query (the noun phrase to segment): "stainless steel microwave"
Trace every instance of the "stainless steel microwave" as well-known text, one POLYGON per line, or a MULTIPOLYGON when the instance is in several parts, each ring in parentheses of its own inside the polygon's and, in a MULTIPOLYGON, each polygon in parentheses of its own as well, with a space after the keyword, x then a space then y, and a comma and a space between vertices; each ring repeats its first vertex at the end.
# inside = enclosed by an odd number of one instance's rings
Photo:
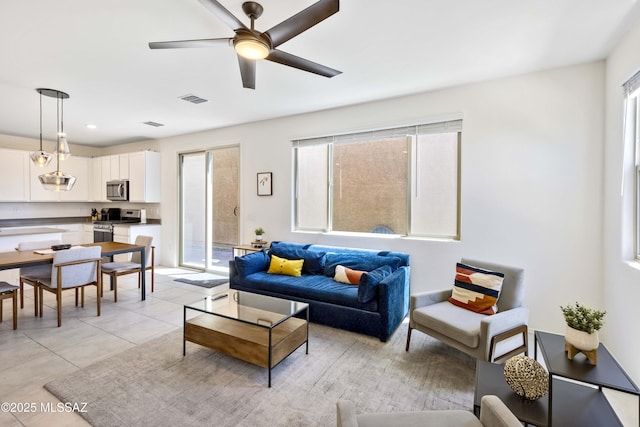
POLYGON ((106 185, 106 191, 107 199, 113 201, 129 201, 129 180, 116 180, 114 181, 108 181, 106 185))

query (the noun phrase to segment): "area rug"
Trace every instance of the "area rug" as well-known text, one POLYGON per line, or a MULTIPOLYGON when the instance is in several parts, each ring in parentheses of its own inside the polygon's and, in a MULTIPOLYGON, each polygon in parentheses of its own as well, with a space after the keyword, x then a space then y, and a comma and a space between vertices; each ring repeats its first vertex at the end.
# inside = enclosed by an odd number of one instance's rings
POLYGON ((207 288, 212 288, 229 282, 229 279, 213 279, 195 280, 183 278, 174 279, 174 281, 207 288))
POLYGON ((91 424, 98 427, 151 425, 156 426, 336 426, 335 404, 338 399, 348 399, 355 403, 358 412, 415 411, 429 409, 472 409, 475 366, 473 359, 423 334, 413 333, 411 351, 405 353, 406 325, 402 325, 386 344, 374 338, 318 325, 310 324, 309 355, 302 346, 272 370, 272 388, 267 388, 267 370, 244 362, 192 343, 187 343, 187 355, 182 356, 182 328, 46 384, 45 388, 63 402, 86 402, 86 412, 81 414, 91 424))

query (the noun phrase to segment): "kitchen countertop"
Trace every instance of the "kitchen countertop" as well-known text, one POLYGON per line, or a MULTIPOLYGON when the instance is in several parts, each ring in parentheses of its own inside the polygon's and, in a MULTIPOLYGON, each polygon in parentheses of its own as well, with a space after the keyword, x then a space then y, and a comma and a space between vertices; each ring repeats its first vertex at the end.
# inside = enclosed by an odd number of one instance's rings
POLYGON ((0 228, 11 227, 40 226, 44 224, 49 225, 68 224, 91 223, 91 219, 90 215, 85 217, 66 217, 44 218, 7 219, 0 219, 0 228))
POLYGON ((18 228, 0 229, 0 237, 6 237, 26 235, 43 234, 48 234, 61 233, 67 230, 48 227, 34 227, 32 228, 18 228))

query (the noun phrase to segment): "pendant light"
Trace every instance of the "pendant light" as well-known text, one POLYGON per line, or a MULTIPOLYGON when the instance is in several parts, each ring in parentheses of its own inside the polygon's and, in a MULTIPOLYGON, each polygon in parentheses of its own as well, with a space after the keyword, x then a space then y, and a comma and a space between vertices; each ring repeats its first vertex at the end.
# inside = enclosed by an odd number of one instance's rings
POLYGON ((42 89, 36 89, 40 95, 40 149, 30 154, 30 158, 36 166, 43 167, 48 165, 52 159, 52 155, 44 151, 43 152, 42 139, 42 89))
POLYGON ((56 145, 56 149, 54 150, 54 154, 59 155, 60 160, 64 160, 68 159, 71 155, 69 147, 64 130, 64 107, 63 101, 59 99, 60 104, 61 102, 60 117, 60 128, 58 134, 58 140, 56 145))
POLYGON ((57 106, 57 127, 58 125, 56 144, 56 171, 40 175, 38 177, 45 189, 53 191, 68 191, 72 189, 77 179, 73 176, 60 171, 61 150, 57 150, 61 144, 60 139, 62 134, 60 116, 60 106, 63 102, 63 100, 69 98, 69 94, 53 89, 37 89, 40 93, 50 97, 56 98, 57 106))

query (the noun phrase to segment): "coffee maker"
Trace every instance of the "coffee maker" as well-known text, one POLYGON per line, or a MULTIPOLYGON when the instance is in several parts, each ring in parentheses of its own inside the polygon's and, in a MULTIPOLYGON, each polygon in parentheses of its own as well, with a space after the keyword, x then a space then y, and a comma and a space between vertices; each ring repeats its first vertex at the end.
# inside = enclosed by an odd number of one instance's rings
POLYGON ((121 218, 121 209, 119 208, 102 208, 100 212, 99 220, 102 221, 109 221, 120 220, 121 218))

